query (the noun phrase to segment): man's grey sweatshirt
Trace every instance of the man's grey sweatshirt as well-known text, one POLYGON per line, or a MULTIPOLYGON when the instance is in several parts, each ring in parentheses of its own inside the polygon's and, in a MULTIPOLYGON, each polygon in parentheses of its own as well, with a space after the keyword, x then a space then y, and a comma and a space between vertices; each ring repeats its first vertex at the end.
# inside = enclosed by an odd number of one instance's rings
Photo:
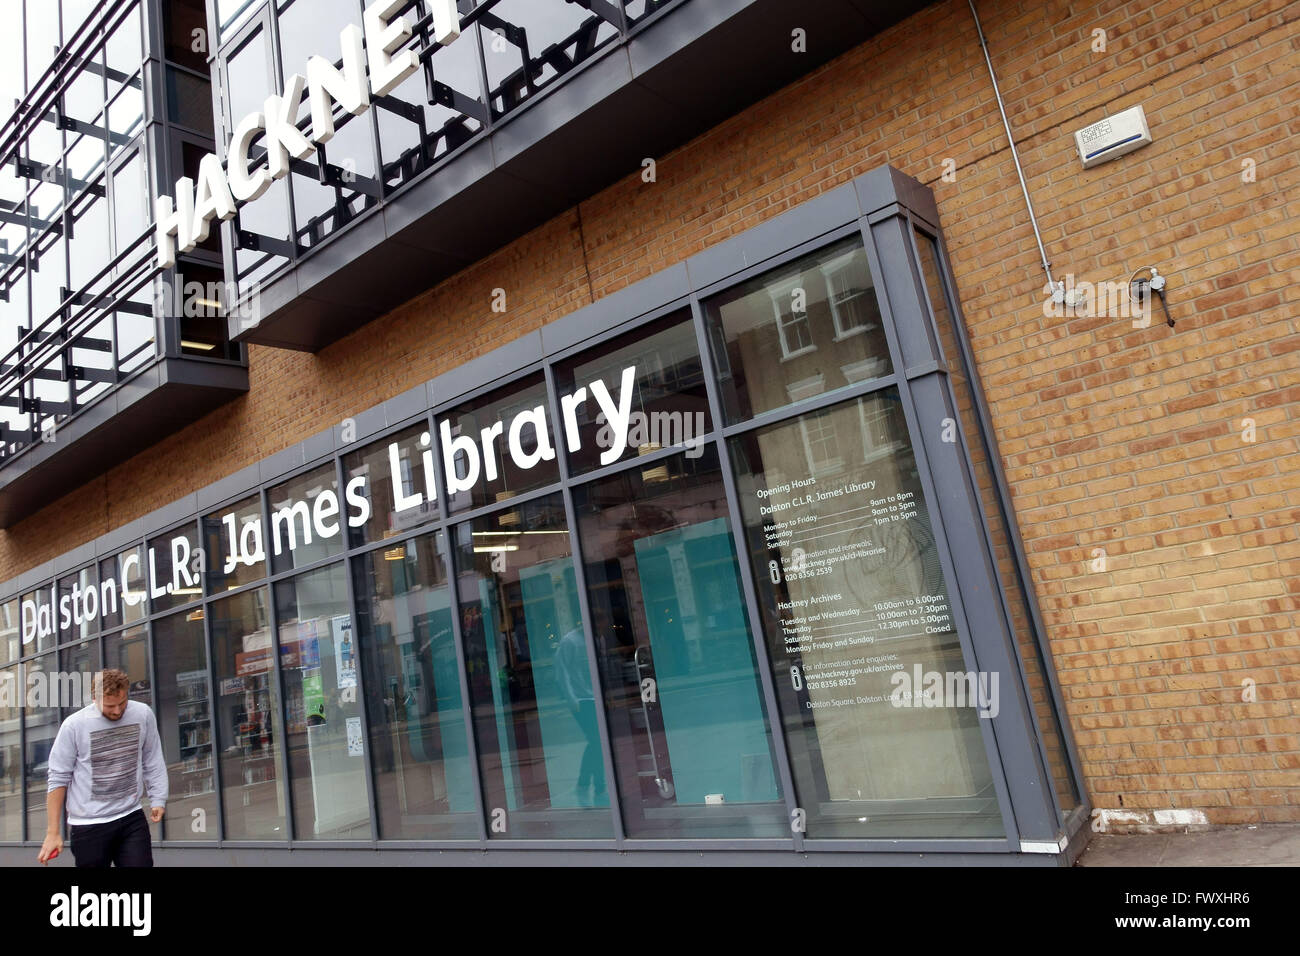
POLYGON ((124 817, 139 808, 146 781, 152 807, 164 807, 168 796, 168 777, 155 717, 151 708, 139 701, 128 701, 123 717, 115 721, 107 719, 93 702, 67 718, 60 728, 48 759, 48 791, 67 786, 66 805, 69 825, 77 826, 104 823, 124 817))

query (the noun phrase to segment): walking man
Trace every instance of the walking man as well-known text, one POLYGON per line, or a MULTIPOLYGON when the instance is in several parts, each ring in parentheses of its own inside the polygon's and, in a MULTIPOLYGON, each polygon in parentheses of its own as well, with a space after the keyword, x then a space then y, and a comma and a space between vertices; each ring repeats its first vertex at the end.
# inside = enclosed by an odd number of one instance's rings
POLYGON ((59 829, 66 799, 71 848, 78 867, 152 867, 150 826, 139 803, 147 782, 153 823, 162 820, 168 793, 168 778, 155 717, 148 705, 128 699, 129 678, 122 670, 108 669, 95 675, 93 702, 64 720, 48 757, 47 832, 37 860, 44 865, 64 848, 59 829))

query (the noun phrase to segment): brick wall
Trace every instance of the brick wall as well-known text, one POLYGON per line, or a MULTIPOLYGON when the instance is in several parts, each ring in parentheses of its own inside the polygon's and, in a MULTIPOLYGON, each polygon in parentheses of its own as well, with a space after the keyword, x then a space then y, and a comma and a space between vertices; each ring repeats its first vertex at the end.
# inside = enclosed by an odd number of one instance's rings
MULTIPOLYGON (((936 194, 961 297, 1091 797, 1102 809, 1202 809, 1214 823, 1300 821, 1300 372, 1300 242, 1300 27, 1300 3, 978 3, 1054 273, 1078 282, 1124 282, 1137 267, 1155 264, 1169 278, 1170 330, 1158 309, 1145 329, 1123 317, 1043 313, 1044 277, 968 6, 951 0, 931 7, 658 160, 656 183, 643 183, 639 171, 318 355, 250 348, 251 392, 0 535, 0 579, 8 578, 420 382, 887 162, 929 184, 936 194), (1078 128, 1140 102, 1156 141, 1126 158, 1083 172, 1070 135, 1078 128), (507 290, 507 323, 489 309, 497 287, 507 290)), ((802 23, 793 4, 790 21, 818 43, 817 23, 802 23)))

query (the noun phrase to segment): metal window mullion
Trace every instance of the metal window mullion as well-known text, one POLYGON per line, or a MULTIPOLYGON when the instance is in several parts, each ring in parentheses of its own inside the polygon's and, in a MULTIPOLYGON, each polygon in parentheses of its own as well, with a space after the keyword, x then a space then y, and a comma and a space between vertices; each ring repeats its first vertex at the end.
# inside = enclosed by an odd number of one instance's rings
MULTIPOLYGON (((160 738, 159 745, 161 750, 161 719, 159 703, 156 656, 153 649, 152 628, 147 621, 143 629, 143 636, 148 660, 147 665, 152 709, 155 715, 155 720, 160 738)), ((106 661, 106 643, 109 636, 101 632, 101 663, 106 661)), ((160 840, 165 839, 169 823, 165 815, 159 826, 160 840)), ((121 639, 125 641, 126 629, 113 631, 114 635, 121 635, 121 639)), ((169 776, 169 773, 164 756, 163 772, 169 776)), ((168 802, 171 798, 170 789, 170 780, 168 780, 168 802)), ((119 610, 121 606, 119 593, 119 610)), ((204 618, 206 623, 207 614, 205 613, 204 618)))
MULTIPOLYGON (((279 706, 271 711, 271 716, 275 717, 278 709, 280 719, 274 737, 278 737, 281 775, 279 783, 283 785, 286 830, 285 847, 291 846, 294 838, 294 815, 292 783, 289 773, 289 752, 286 717, 286 697, 281 668, 278 609, 276 598, 276 584, 268 580, 266 585, 268 594, 267 605, 272 639, 271 643, 274 685, 279 706)), ((260 491, 263 519, 269 518, 269 502, 266 488, 262 487, 260 491)), ((271 558, 268 553, 268 569, 271 558)))
MULTIPOLYGON (((216 800, 217 829, 216 840, 220 848, 226 831, 225 820, 225 800, 217 722, 217 686, 215 678, 215 649, 211 623, 215 602, 210 602, 204 605, 203 626, 208 688, 209 738, 213 763, 213 782, 216 800)), ((146 622, 151 640, 153 633, 153 618, 148 618, 146 622)))
MULTIPOLYGON (((975 363, 967 329, 954 291, 955 285, 941 236, 935 228, 934 242, 938 279, 942 287, 935 291, 942 296, 951 316, 955 342, 960 353, 957 358, 967 379, 986 459, 993 477, 1005 533, 1011 547, 1018 580, 1029 615, 1035 647, 1039 654, 1039 666, 1048 685, 1055 718, 1072 776, 1073 797, 1082 805, 1087 802, 1082 783, 1084 778, 1063 704, 1063 698, 1023 545, 1023 541, 1007 484, 987 402, 975 363)), ((1040 757, 1049 780, 1054 783, 1045 741, 1039 732, 1040 757)), ((1010 598, 1003 592, 1004 606, 1008 621, 1013 619, 1008 605, 1010 598)), ((1063 825, 1066 817, 1058 795, 1056 808, 1063 825)), ((1024 693, 1029 694, 1028 680, 1025 674, 1024 693)), ((915 229, 911 237, 915 248, 915 229)), ((987 536, 991 537, 985 522, 987 536)))
MULTIPOLYGON (((939 493, 928 432, 921 424, 923 407, 933 415, 937 385, 944 385, 945 370, 941 366, 919 376, 906 374, 909 359, 921 359, 913 367, 942 355, 933 327, 911 328, 905 338, 899 324, 909 305, 919 307, 919 291, 914 280, 914 265, 909 246, 881 249, 881 239, 900 239, 899 231, 907 221, 904 215, 893 215, 873 221, 864 216, 860 222, 871 267, 885 293, 879 296, 883 326, 895 361, 906 371, 899 381, 901 405, 941 569, 964 663, 977 669, 990 662, 988 653, 977 653, 975 632, 983 633, 988 623, 987 591, 1000 587, 996 579, 984 582, 984 594, 972 587, 969 602, 962 584, 973 570, 967 550, 954 551, 954 537, 964 533, 956 524, 961 518, 939 493)), ((1017 800, 1003 755, 1004 745, 1011 741, 999 739, 997 718, 978 722, 1003 822, 1008 851, 1019 848, 1021 800, 1017 800)), ((951 404, 945 404, 943 417, 956 414, 951 404)), ((1016 674, 998 661, 1000 673, 1016 674)), ((981 639, 979 649, 985 651, 990 638, 981 639)), ((997 628, 1003 629, 1006 623, 999 618, 997 628)))
POLYGON ((26 768, 26 733, 27 717, 26 694, 26 662, 22 660, 21 643, 19 660, 15 669, 21 703, 19 725, 19 764, 25 770, 20 776, 20 818, 19 841, 30 840, 28 833, 28 820, 26 768))
POLYGON ((745 600, 752 648, 762 689, 768 728, 786 807, 786 820, 790 823, 794 851, 801 852, 804 848, 804 833, 792 827, 799 807, 789 756, 783 716, 776 695, 766 643, 765 631, 754 584, 745 533, 743 514, 739 507, 727 441, 720 432, 724 420, 715 375, 716 366, 710 351, 704 309, 698 296, 691 295, 690 305, 710 411, 714 425, 716 450, 727 504, 736 559, 736 571, 740 579, 745 600))
POLYGON ((468 747, 469 765, 477 812, 476 817, 479 831, 478 846, 484 850, 490 844, 486 820, 486 803, 483 792, 476 735, 474 726, 473 703, 468 682, 466 657, 461 629, 461 611, 453 555, 455 545, 452 526, 447 516, 445 478, 440 451, 435 442, 434 419, 432 412, 426 412, 426 421, 435 463, 435 487, 438 499, 438 522, 435 527, 435 533, 442 532, 445 549, 443 559, 453 638, 456 654, 464 724, 468 747))
MULTIPOLYGON (((349 611, 354 649, 354 658, 357 671, 356 686, 360 716, 361 733, 365 751, 363 758, 370 827, 370 842, 373 849, 378 849, 377 797, 372 763, 373 751, 368 722, 365 673, 355 593, 352 572, 352 559, 345 557, 341 560, 345 579, 345 592, 349 611)), ((346 486, 342 455, 338 453, 335 457, 336 471, 336 486, 339 496, 343 497, 346 486)), ((344 514, 340 519, 340 530, 346 550, 348 530, 345 507, 344 514)))
POLYGON ((544 369, 551 414, 556 426, 551 429, 560 436, 557 452, 571 553, 570 559, 574 572, 593 693, 593 704, 599 733, 603 766, 616 846, 621 850, 625 841, 622 813, 622 800, 616 772, 606 709, 606 700, 601 671, 602 660, 595 642, 585 576, 584 553, 581 545, 567 463, 568 445, 559 411, 559 402, 552 365, 547 364, 544 369))

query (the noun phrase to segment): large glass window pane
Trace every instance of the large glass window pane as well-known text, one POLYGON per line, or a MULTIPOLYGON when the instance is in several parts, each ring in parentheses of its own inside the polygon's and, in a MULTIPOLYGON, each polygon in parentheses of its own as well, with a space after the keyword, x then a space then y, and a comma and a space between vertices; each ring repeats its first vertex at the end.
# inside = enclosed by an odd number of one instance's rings
POLYGON ((370 839, 370 815, 365 774, 365 749, 360 714, 358 652, 348 604, 346 573, 341 563, 275 584, 282 674, 286 700, 286 726, 296 839, 370 839))
POLYGON ((71 210, 74 219, 70 239, 70 279, 73 289, 81 290, 102 270, 108 265, 111 258, 109 236, 108 204, 107 199, 96 194, 93 190, 102 190, 104 181, 101 177, 80 199, 71 210))
POLYGON ((169 610, 198 599, 203 593, 202 575, 204 568, 202 557, 199 553, 198 533, 194 522, 188 522, 169 533, 149 540, 146 558, 146 572, 152 607, 155 613, 169 610))
MULTIPOLYGON (((170 794, 163 830, 168 840, 216 840, 219 828, 213 742, 211 738, 212 695, 208 677, 208 658, 202 610, 190 610, 153 621, 154 646, 157 659, 158 691, 158 724, 168 771, 170 794)), ((226 752, 228 765, 236 774, 232 787, 227 780, 227 799, 234 798, 234 807, 226 810, 231 815, 249 813, 243 800, 246 793, 255 812, 265 807, 264 787, 246 786, 240 763, 243 746, 232 738, 226 752)), ((224 714, 233 721, 234 713, 224 714)))
POLYGON ((559 480, 552 426, 544 380, 539 373, 481 399, 476 399, 440 416, 438 426, 440 447, 446 473, 449 512, 456 513, 496 502, 503 502, 522 492, 559 480))
POLYGON ((117 557, 106 558, 100 562, 100 580, 106 585, 101 590, 101 597, 108 598, 101 609, 103 626, 109 628, 142 620, 147 612, 146 566, 142 547, 137 546, 120 553, 117 557))
POLYGON ((95 569, 93 565, 82 569, 78 572, 60 579, 58 583, 58 613, 61 643, 84 639, 99 631, 99 593, 95 581, 95 569))
POLYGON ((484 799, 492 837, 611 837, 612 823, 586 646, 562 498, 555 494, 456 528, 457 589, 484 799))
POLYGON ((19 668, 14 666, 0 669, 0 842, 18 841, 22 839, 22 779, 23 767, 20 724, 24 696, 19 685, 19 668))
POLYGON ((93 698, 91 682, 93 674, 101 669, 99 641, 92 640, 60 649, 59 655, 59 670, 51 681, 49 691, 61 710, 61 718, 65 719, 73 713, 91 703, 93 698))
POLYGON ((22 641, 20 621, 20 604, 18 600, 11 600, 0 605, 0 665, 7 664, 17 661, 22 654, 22 641))
POLYGON ((286 840, 285 805, 279 770, 279 695, 275 680, 267 589, 261 587, 210 603, 214 672, 217 685, 217 724, 226 839, 286 840))
POLYGON ((207 566, 207 594, 219 594, 256 581, 266 575, 263 521, 260 496, 253 496, 208 515, 203 520, 203 533, 207 566))
POLYGON ((574 503, 584 555, 584 566, 627 835, 638 837, 787 837, 791 835, 777 776, 770 728, 763 699, 716 450, 710 446, 699 459, 678 456, 574 489, 574 503))
POLYGON ((337 474, 334 463, 330 463, 269 490, 267 497, 271 523, 265 531, 265 546, 271 555, 272 572, 278 573, 300 567, 341 553, 344 549, 342 526, 346 520, 338 490, 337 474))
POLYGON ((123 670, 129 677, 129 698, 153 707, 153 698, 149 664, 149 646, 144 626, 135 626, 119 632, 105 636, 103 640, 104 668, 123 670))
POLYGON ((21 600, 21 621, 23 654, 40 653, 54 648, 57 634, 57 608, 48 584, 34 591, 23 594, 21 600))
POLYGON ((892 372, 872 275, 860 236, 852 236, 719 294, 704 303, 724 412, 729 423, 741 420, 892 372))
MULTIPOLYGON (((410 116, 383 109, 374 111, 378 127, 385 182, 394 187, 412 178, 433 163, 482 131, 483 101, 480 73, 477 24, 464 26, 462 35, 448 46, 437 49, 428 62, 435 88, 446 98, 458 101, 450 105, 429 102, 428 75, 423 68, 406 79, 389 95, 423 114, 423 126, 410 116), (461 112, 456 105, 462 105, 471 112, 461 112), (458 96, 474 103, 459 103, 458 96)), ((462 0, 460 7, 462 14, 473 8, 472 2, 462 0)))
POLYGON ((688 312, 678 312, 557 366, 555 375, 571 468, 575 474, 615 463, 627 455, 644 455, 670 447, 686 447, 695 457, 702 452, 703 437, 711 423, 694 325, 688 312), (625 385, 631 388, 630 398, 622 393, 625 385), (574 449, 572 430, 581 445, 574 449))
MULTIPOLYGON (((130 309, 125 308, 115 313, 114 317, 117 324, 117 352, 120 372, 124 375, 143 366, 153 359, 157 351, 155 338, 156 330, 153 308, 154 294, 154 284, 146 283, 143 288, 130 296, 130 309)), ((161 278, 152 282, 162 282, 161 278)))
POLYGON ((105 46, 105 56, 108 69, 109 95, 113 94, 119 86, 133 77, 137 87, 140 79, 134 76, 140 69, 143 58, 143 48, 140 4, 136 3, 131 6, 129 11, 111 32, 105 46))
POLYGON ((168 65, 165 75, 168 118, 172 122, 212 136, 213 131, 212 93, 210 81, 205 76, 201 77, 168 65))
POLYGON ((1077 806, 1078 797, 1065 748, 1061 724, 1046 675, 1051 665, 1046 650, 1036 638, 1025 589, 1013 551, 1010 531, 990 461, 995 460, 979 419, 975 395, 958 337, 956 318, 948 306, 935 240, 916 229, 915 238, 922 274, 948 365, 966 448, 969 452, 998 571, 1007 600, 1012 629, 1018 643, 1039 730, 1043 742, 1056 795, 1062 809, 1067 811, 1077 806))
MULTIPOLYGON (((82 60, 81 67, 66 88, 63 97, 63 107, 65 115, 72 119, 91 124, 103 108, 105 100, 102 50, 97 50, 82 60)), ((100 139, 101 149, 104 143, 100 139)))
MULTIPOLYGON (((24 19, 27 38, 26 51, 28 89, 33 88, 44 72, 51 64, 61 42, 59 17, 56 10, 51 12, 49 0, 26 0, 26 15, 24 19)), ((7 24, 6 29, 13 28, 7 24)))
POLYGON ((120 253, 143 232, 148 223, 147 194, 143 156, 138 150, 111 175, 113 210, 114 252, 120 253))
POLYGON ((205 74, 208 70, 206 55, 209 46, 205 43, 196 51, 195 31, 201 31, 200 36, 207 37, 206 4, 201 0, 167 0, 163 5, 164 56, 169 60, 205 74))
POLYGON ((229 36, 263 6, 263 0, 215 0, 217 15, 218 28, 222 41, 229 36))
MULTIPOLYGON (((428 430, 421 424, 381 440, 345 457, 344 464, 346 480, 354 496, 365 499, 370 513, 365 523, 355 526, 349 525, 349 545, 355 547, 394 536, 437 518, 435 472, 436 466, 428 430)), ((361 517, 357 506, 349 504, 349 519, 361 517)))
POLYGON ((494 113, 498 116, 508 112, 589 58, 599 49, 618 36, 618 29, 594 13, 570 3, 538 3, 534 0, 501 0, 489 13, 480 17, 482 45, 494 113))
POLYGON ((363 555, 353 563, 359 643, 362 649, 371 755, 381 839, 430 839, 477 838, 478 830, 449 591, 443 533, 437 532, 363 555))
POLYGON ((23 761, 23 772, 27 794, 27 811, 28 833, 39 840, 47 830, 46 807, 48 757, 56 736, 60 720, 57 700, 52 700, 48 690, 56 667, 52 653, 24 663, 21 667, 21 686, 24 692, 25 749, 23 761))
MULTIPOLYGON (((251 113, 263 111, 265 100, 271 91, 279 88, 271 69, 272 58, 266 29, 257 29, 249 40, 229 56, 225 72, 229 128, 251 113)), ((258 200, 243 204, 235 220, 237 228, 259 236, 288 240, 291 230, 287 181, 277 180, 258 200)), ((269 249, 261 250, 245 244, 236 250, 236 266, 242 289, 287 261, 269 249)), ((265 156, 264 135, 253 140, 249 155, 255 163, 265 156)))
POLYGON ((896 388, 890 389, 732 439, 733 458, 763 619, 808 837, 993 837, 1005 832, 978 723, 997 714, 997 677, 966 671, 936 542, 896 388))

